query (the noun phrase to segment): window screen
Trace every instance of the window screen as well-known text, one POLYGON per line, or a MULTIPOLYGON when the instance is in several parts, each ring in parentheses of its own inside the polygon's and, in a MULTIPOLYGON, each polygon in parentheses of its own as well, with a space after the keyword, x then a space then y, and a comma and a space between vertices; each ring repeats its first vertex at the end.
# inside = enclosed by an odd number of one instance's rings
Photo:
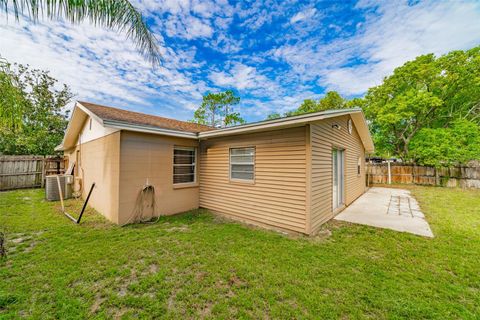
POLYGON ((173 184, 190 183, 195 182, 196 162, 195 164, 196 159, 195 148, 179 147, 174 147, 173 168, 173 184))
POLYGON ((232 179, 247 180, 254 181, 254 168, 255 148, 234 148, 230 149, 230 178, 232 179))

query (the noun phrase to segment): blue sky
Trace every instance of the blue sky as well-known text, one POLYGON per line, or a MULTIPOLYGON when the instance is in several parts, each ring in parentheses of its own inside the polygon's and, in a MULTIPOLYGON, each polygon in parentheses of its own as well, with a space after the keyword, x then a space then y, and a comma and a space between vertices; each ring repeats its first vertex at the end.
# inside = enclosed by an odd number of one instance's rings
POLYGON ((138 0, 132 2, 144 15, 157 38, 163 55, 162 65, 154 70, 137 52, 134 46, 124 35, 85 23, 74 25, 60 21, 43 21, 35 25, 23 18, 18 24, 11 16, 0 14, 0 55, 12 62, 17 62, 48 70, 60 81, 69 85, 78 99, 185 120, 190 120, 204 93, 233 89, 242 98, 237 110, 249 121, 262 120, 270 113, 295 109, 306 98, 320 98, 327 90, 336 90, 346 97, 362 96, 369 87, 378 84, 397 67, 421 54, 431 53, 442 54, 455 49, 467 49, 480 44, 480 1, 315 1, 311 2, 299 1, 171 1, 138 0))

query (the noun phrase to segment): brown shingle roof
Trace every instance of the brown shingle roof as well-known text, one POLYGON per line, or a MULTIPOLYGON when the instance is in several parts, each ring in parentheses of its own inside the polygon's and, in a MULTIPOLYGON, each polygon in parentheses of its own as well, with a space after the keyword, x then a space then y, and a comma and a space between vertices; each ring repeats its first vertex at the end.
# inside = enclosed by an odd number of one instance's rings
POLYGON ((165 129, 175 130, 195 133, 213 130, 216 129, 209 126, 203 125, 172 119, 151 115, 135 112, 100 105, 86 102, 79 101, 80 104, 103 120, 111 120, 125 122, 131 124, 145 125, 165 129))

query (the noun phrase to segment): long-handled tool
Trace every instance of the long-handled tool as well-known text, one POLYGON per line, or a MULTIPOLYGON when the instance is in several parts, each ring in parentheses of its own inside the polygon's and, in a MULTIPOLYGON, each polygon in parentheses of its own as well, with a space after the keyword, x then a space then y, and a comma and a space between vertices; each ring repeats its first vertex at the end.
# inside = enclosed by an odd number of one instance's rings
POLYGON ((90 189, 81 211, 79 215, 78 219, 76 219, 68 213, 65 210, 64 204, 63 201, 63 193, 61 188, 60 179, 58 175, 57 177, 57 182, 59 193, 61 203, 62 211, 67 217, 75 223, 78 224, 80 223, 82 217, 87 205, 95 185, 95 183, 92 183, 92 185, 90 189))

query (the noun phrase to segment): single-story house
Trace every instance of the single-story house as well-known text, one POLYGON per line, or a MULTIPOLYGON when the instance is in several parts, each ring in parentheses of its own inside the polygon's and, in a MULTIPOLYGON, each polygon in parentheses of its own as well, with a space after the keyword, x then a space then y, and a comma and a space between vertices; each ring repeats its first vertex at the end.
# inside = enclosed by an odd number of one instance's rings
POLYGON ((324 224, 366 191, 365 155, 373 152, 374 147, 363 112, 358 108, 326 111, 223 128, 216 128, 84 102, 77 102, 61 145, 56 149, 63 150, 75 177, 75 187, 85 197, 94 181, 95 185, 89 204, 111 221, 120 224, 131 222, 140 195, 146 185, 155 187, 155 215, 170 215, 201 207, 218 214, 259 226, 308 234, 314 234, 324 224))

